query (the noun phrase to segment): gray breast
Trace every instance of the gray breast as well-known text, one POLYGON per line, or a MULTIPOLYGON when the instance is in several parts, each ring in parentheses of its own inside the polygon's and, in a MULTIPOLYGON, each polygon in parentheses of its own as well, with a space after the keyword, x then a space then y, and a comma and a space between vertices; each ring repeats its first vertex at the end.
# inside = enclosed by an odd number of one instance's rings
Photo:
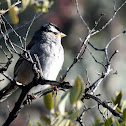
POLYGON ((35 44, 30 51, 30 52, 33 57, 33 54, 37 54, 39 58, 42 69, 43 75, 45 79, 54 80, 56 80, 56 78, 58 74, 62 67, 64 60, 64 51, 62 46, 59 42, 58 44, 54 43, 44 43, 40 42, 40 43, 35 44))

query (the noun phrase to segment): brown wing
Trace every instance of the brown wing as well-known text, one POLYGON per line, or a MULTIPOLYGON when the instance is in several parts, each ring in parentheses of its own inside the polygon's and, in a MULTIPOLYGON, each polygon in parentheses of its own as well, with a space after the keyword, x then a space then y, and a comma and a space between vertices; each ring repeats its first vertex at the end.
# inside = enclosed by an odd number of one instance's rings
MULTIPOLYGON (((19 58, 19 59, 16 64, 14 68, 14 78, 17 74, 16 75, 17 71, 17 70, 20 65, 24 60, 23 58, 19 58)), ((29 50, 30 50, 35 43, 37 41, 33 41, 33 38, 27 46, 26 49, 29 50)))
POLYGON ((16 72, 18 68, 23 61, 24 59, 23 58, 19 58, 14 68, 14 78, 17 74, 16 73, 18 72, 16 72))

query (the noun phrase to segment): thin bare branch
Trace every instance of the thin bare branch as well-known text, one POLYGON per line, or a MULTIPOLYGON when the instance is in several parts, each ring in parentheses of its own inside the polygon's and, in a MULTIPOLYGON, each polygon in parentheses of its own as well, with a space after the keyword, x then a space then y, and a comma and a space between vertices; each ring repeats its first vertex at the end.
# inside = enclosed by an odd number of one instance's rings
POLYGON ((114 9, 113 7, 115 13, 116 9, 116 0, 114 0, 114 9))
POLYGON ((76 120, 80 125, 81 126, 85 126, 83 122, 83 117, 84 115, 87 111, 92 109, 96 107, 98 105, 95 105, 91 107, 87 107, 83 108, 83 109, 82 113, 78 116, 76 120))
POLYGON ((11 43, 11 41, 10 42, 9 35, 7 34, 7 29, 4 21, 1 19, 2 20, 2 24, 0 25, 0 28, 1 28, 1 33, 3 35, 3 38, 4 38, 4 43, 5 43, 6 47, 12 56, 12 50, 16 53, 18 53, 14 46, 13 46, 13 43, 11 43), (4 34, 4 32, 2 31, 2 27, 1 26, 3 24, 4 28, 5 29, 6 35, 4 34), (11 48, 10 48, 9 44, 11 45, 11 48), (9 44, 8 43, 9 42, 9 44), (12 49, 11 49, 12 48, 12 49))
POLYGON ((110 63, 113 57, 114 56, 116 56, 114 55, 120 51, 117 50, 116 49, 110 58, 109 61, 110 63))
POLYGON ((36 61, 38 65, 38 68, 41 78, 43 78, 43 74, 40 62, 39 57, 35 54, 34 54, 36 61))
POLYGON ((108 48, 112 41, 116 39, 122 35, 126 33, 125 29, 124 31, 112 38, 107 44, 105 48, 106 50, 108 48))
MULTIPOLYGON (((20 4, 21 4, 22 1, 18 0, 17 2, 10 6, 12 7, 16 6, 20 4)), ((11 9, 9 8, 5 10, 4 13, 0 14, 0 16, 5 14, 11 9)))
POLYGON ((96 59, 89 48, 87 47, 88 50, 90 54, 96 63, 100 64, 101 65, 105 68, 106 68, 104 64, 96 59))
POLYGON ((84 25, 85 25, 88 31, 89 33, 90 31, 90 29, 86 22, 80 13, 78 2, 78 0, 75 0, 77 12, 84 25))
POLYGON ((106 102, 102 101, 100 101, 102 100, 97 97, 93 95, 89 94, 85 94, 85 98, 90 98, 94 100, 100 105, 101 105, 109 110, 114 116, 118 117, 123 118, 123 114, 118 112, 119 111, 117 111, 113 109, 109 106, 108 105, 106 102))
POLYGON ((25 36, 24 39, 24 47, 26 51, 26 43, 28 35, 32 25, 36 18, 37 14, 38 13, 36 13, 33 18, 29 26, 25 36))
MULTIPOLYGON (((12 28, 8 29, 7 31, 8 35, 13 32, 27 25, 33 21, 34 20, 29 20, 31 21, 25 21, 22 23, 18 25, 16 25, 15 29, 14 27, 12 31, 12 28)), ((36 19, 40 17, 43 13, 41 13, 37 15, 36 18, 36 19)), ((2 34, 1 36, 0 34, 0 39, 3 38, 2 34)), ((5 33, 4 33, 5 35, 7 34, 5 33)))
POLYGON ((99 24, 101 20, 104 15, 102 12, 98 20, 96 22, 95 20, 95 25, 93 29, 92 28, 91 32, 95 31, 95 29, 99 24))
MULTIPOLYGON (((10 28, 11 28, 12 32, 14 32, 17 37, 18 37, 21 44, 22 49, 23 48, 23 44, 21 36, 19 35, 13 27, 3 15, 2 14, 2 18, 6 21, 10 28)), ((8 37, 9 38, 8 30, 6 28, 6 34, 8 37)))
MULTIPOLYGON (((105 25, 103 25, 103 27, 98 30, 95 31, 91 33, 91 37, 92 36, 98 33, 106 28, 113 20, 116 16, 116 15, 121 8, 126 4, 126 0, 125 0, 118 9, 117 8, 115 12, 114 10, 114 13, 112 17, 112 18, 109 19, 105 25)), ((115 5, 114 4, 114 6, 115 6, 115 5)))

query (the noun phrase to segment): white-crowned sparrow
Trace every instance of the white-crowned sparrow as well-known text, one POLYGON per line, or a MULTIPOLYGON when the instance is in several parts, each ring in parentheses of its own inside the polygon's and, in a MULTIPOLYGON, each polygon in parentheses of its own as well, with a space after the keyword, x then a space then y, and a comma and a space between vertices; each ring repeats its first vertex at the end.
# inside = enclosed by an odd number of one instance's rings
MULTIPOLYGON (((34 54, 38 54, 37 55, 39 58, 40 64, 41 66, 44 79, 52 80, 56 80, 58 74, 62 67, 64 60, 64 52, 63 48, 61 44, 61 38, 65 36, 67 36, 61 32, 60 31, 57 27, 57 26, 51 23, 47 23, 49 24, 45 24, 39 29, 41 30, 36 31, 32 39, 28 45, 27 48, 27 50, 29 50, 31 55, 34 61, 34 54)), ((30 83, 33 79, 34 77, 34 73, 32 68, 32 64, 26 60, 22 59, 24 58, 19 58, 19 59, 16 64, 14 70, 14 79, 18 82, 23 83, 21 84, 26 84, 30 83)), ((18 87, 13 84, 10 82, 7 86, 0 91, 0 102, 2 102, 4 100, 14 92, 18 87)), ((48 85, 41 85, 41 90, 47 89, 48 85)))

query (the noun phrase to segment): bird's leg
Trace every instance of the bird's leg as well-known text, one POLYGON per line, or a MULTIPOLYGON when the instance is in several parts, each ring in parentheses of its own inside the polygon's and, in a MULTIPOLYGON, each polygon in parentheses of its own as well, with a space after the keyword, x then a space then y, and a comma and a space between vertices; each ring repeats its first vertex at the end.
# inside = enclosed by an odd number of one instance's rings
POLYGON ((26 99, 23 103, 25 106, 25 104, 29 104, 30 105, 32 101, 32 100, 36 99, 36 96, 33 94, 28 95, 30 94, 28 94, 26 99))

